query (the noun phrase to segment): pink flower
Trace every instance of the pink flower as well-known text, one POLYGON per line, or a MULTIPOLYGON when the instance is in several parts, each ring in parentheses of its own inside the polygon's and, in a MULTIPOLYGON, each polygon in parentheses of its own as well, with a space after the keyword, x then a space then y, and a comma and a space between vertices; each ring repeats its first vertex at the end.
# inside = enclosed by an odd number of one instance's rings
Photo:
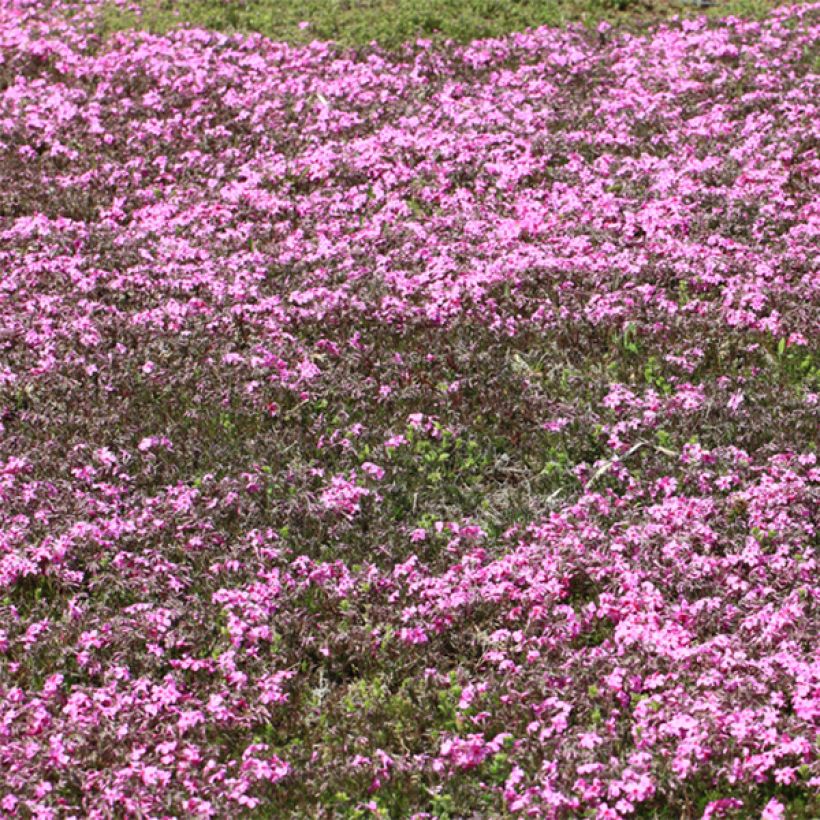
POLYGON ((407 440, 405 436, 401 434, 391 436, 385 440, 384 444, 385 448, 390 449, 394 449, 399 447, 407 443, 407 440))
POLYGON ((761 820, 783 820, 786 815, 784 806, 780 801, 773 797, 765 806, 761 815, 761 820))
POLYGON ((282 688, 284 683, 296 674, 292 671, 280 671, 261 678, 258 682, 258 686, 261 692, 260 702, 264 704, 283 704, 288 702, 289 696, 282 688))
POLYGON ((385 472, 383 468, 369 461, 364 463, 361 465, 363 471, 376 480, 379 481, 384 478, 385 472))
POLYGON ((332 478, 330 486, 323 491, 320 497, 320 502, 325 509, 341 514, 347 518, 351 518, 361 511, 361 500, 371 495, 371 491, 355 483, 355 473, 351 472, 350 476, 337 475, 332 478))
POLYGON ((429 639, 426 633, 419 627, 414 627, 410 628, 404 627, 399 631, 399 639, 405 643, 418 645, 427 643, 429 639))

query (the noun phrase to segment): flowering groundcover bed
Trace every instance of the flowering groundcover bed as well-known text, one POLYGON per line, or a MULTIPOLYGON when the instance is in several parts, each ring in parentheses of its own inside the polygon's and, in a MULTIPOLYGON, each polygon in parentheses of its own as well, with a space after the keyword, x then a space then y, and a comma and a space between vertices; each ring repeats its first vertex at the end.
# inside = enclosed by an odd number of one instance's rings
POLYGON ((644 33, 546 29, 451 48, 418 42, 398 52, 345 51, 324 42, 296 48, 257 37, 182 30, 160 37, 124 32, 102 42, 93 31, 93 4, 68 19, 68 3, 1 0, 0 30, 0 808, 9 817, 457 816, 620 817, 812 817, 820 814, 816 415, 817 411, 818 62, 819 5, 784 7, 763 21, 676 21, 644 33))

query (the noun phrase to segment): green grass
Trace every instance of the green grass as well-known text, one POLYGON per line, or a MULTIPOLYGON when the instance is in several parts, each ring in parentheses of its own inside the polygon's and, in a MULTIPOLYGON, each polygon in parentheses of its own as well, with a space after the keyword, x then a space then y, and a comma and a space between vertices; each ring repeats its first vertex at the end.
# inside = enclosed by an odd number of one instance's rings
POLYGON ((713 15, 761 16, 777 4, 777 0, 721 0, 707 9, 699 9, 692 0, 142 0, 139 13, 110 4, 98 19, 100 32, 106 35, 122 30, 139 28, 162 34, 180 23, 224 31, 255 31, 277 40, 299 43, 315 39, 332 40, 346 46, 362 46, 374 40, 387 47, 394 47, 418 37, 452 39, 463 43, 476 38, 493 37, 542 25, 561 26, 575 21, 591 25, 604 20, 642 24, 677 14, 707 13, 713 15))

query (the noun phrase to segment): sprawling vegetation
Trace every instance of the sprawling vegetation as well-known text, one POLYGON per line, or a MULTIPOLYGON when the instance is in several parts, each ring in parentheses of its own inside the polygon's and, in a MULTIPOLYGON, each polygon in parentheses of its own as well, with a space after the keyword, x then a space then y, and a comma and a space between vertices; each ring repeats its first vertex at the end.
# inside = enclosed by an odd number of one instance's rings
POLYGON ((330 40, 349 46, 369 45, 373 40, 385 47, 395 47, 417 38, 450 39, 463 43, 479 38, 498 37, 509 33, 546 25, 555 26, 578 22, 593 25, 605 21, 644 25, 650 21, 676 14, 691 15, 706 12, 714 17, 730 14, 760 16, 779 3, 774 0, 600 0, 229 0, 144 0, 139 3, 106 3, 96 19, 101 32, 142 28, 162 34, 181 24, 192 25, 228 32, 239 31, 258 32, 273 39, 305 44, 315 39, 330 40))
MULTIPOLYGON (((110 4, 0 0, 0 813, 12 817, 279 817, 816 818, 820 813, 818 606, 818 154, 820 5, 781 7, 762 20, 679 19, 638 33, 607 25, 538 30, 467 43, 415 42, 400 48, 285 43, 200 29, 113 31, 110 4)), ((243 27, 272 3, 179 4, 203 23, 243 27)), ((526 24, 535 3, 508 4, 499 26, 526 24)), ((300 11, 323 34, 319 4, 300 11)))

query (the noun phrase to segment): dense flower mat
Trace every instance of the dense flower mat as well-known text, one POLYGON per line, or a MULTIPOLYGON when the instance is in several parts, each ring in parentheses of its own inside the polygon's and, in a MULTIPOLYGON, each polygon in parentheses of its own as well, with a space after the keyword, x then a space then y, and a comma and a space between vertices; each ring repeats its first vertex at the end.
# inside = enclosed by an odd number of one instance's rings
POLYGON ((94 33, 94 5, 1 0, 0 30, 0 808, 11 817, 434 817, 810 817, 820 815, 817 488, 818 155, 820 5, 783 8, 764 21, 675 22, 639 36, 613 30, 543 30, 451 49, 419 41, 400 53, 344 52, 321 42, 300 49, 251 37, 182 30, 163 38, 124 33, 102 42, 94 33))

